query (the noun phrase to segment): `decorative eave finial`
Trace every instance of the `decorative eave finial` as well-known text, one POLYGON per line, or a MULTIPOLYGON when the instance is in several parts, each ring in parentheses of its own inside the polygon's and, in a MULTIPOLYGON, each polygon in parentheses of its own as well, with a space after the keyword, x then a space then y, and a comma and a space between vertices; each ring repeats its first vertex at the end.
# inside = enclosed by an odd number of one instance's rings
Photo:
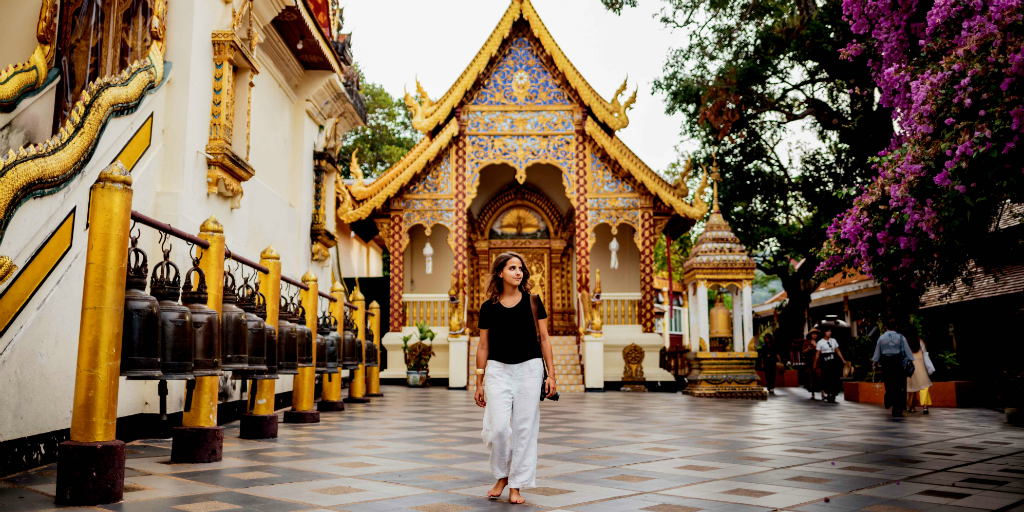
POLYGON ((717 161, 714 151, 713 153, 713 164, 710 176, 713 181, 713 205, 712 209, 713 213, 720 213, 718 193, 718 183, 721 178, 717 165, 717 161))

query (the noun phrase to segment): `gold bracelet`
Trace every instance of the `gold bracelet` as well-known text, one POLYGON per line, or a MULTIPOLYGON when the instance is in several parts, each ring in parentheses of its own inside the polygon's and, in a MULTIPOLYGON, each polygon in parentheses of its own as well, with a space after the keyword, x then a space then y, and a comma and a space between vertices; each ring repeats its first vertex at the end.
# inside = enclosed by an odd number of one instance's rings
POLYGON ((476 371, 476 375, 481 375, 481 376, 485 374, 485 369, 479 368, 477 368, 476 371))

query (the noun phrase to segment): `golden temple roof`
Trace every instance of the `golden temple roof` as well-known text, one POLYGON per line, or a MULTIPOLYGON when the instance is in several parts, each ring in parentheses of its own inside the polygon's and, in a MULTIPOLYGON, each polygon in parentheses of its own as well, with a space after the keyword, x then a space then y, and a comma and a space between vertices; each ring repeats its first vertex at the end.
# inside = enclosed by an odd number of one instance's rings
POLYGON ((610 102, 604 100, 583 77, 558 46, 540 18, 530 0, 511 0, 510 5, 487 40, 457 80, 441 98, 435 101, 426 96, 422 88, 418 87, 422 101, 417 104, 407 93, 406 102, 414 114, 413 127, 422 132, 428 132, 444 121, 486 70, 491 59, 495 56, 510 33, 514 22, 521 17, 527 21, 533 34, 550 57, 558 70, 575 90, 593 115, 610 128, 614 130, 625 128, 629 122, 626 111, 635 102, 636 92, 623 104, 618 98, 626 88, 625 81, 610 102))
POLYGON ((714 197, 712 211, 702 233, 698 238, 688 258, 683 265, 685 283, 696 279, 713 279, 717 277, 729 279, 753 279, 756 265, 744 246, 732 230, 720 211, 716 180, 714 190, 714 197))
MULTIPOLYGON (((567 83, 577 94, 589 113, 584 128, 587 135, 627 172, 681 216, 692 219, 702 218, 708 212, 708 205, 702 198, 707 182, 707 175, 703 177, 691 203, 688 198, 689 190, 672 185, 645 164, 614 134, 614 130, 625 128, 629 122, 626 112, 635 100, 636 92, 624 103, 619 102, 619 96, 625 89, 625 83, 619 88, 611 102, 604 100, 581 75, 564 54, 540 19, 530 0, 511 0, 509 7, 478 53, 456 81, 441 98, 432 101, 417 81, 418 101, 406 94, 405 102, 413 114, 413 126, 425 135, 402 159, 371 182, 365 184, 356 155, 352 155, 351 169, 354 182, 347 185, 340 180, 336 181, 337 213, 340 222, 349 223, 367 218, 406 185, 446 148, 459 133, 458 119, 453 116, 455 108, 468 101, 467 94, 483 77, 509 37, 516 21, 522 18, 538 43, 567 83)), ((338 155, 339 159, 350 155, 338 155)))

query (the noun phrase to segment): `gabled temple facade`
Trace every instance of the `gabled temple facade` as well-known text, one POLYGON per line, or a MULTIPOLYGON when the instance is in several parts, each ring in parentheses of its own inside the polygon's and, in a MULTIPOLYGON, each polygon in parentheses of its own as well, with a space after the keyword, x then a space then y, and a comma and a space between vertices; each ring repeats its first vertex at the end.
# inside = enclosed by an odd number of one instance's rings
MULTIPOLYGON (((438 332, 430 376, 448 377, 450 387, 467 386, 466 368, 472 364, 477 315, 493 258, 511 249, 523 254, 550 317, 549 327, 556 340, 556 356, 571 389, 585 387, 603 387, 605 381, 621 381, 623 349, 633 343, 655 353, 664 341, 655 332, 654 243, 673 215, 691 221, 705 216, 709 206, 700 198, 708 182, 705 175, 691 201, 687 186, 670 184, 652 170, 615 135, 630 123, 627 113, 637 93, 620 102, 628 84, 623 83, 609 102, 595 91, 559 48, 529 0, 512 0, 492 34, 451 88, 435 101, 417 82, 417 99, 407 94, 405 101, 423 138, 402 160, 372 181, 363 180, 356 155, 351 156, 352 182, 336 186, 338 223, 373 223, 387 244, 390 260, 389 331, 383 340, 393 359, 383 377, 403 376, 400 333, 425 320, 438 332)), ((649 354, 642 366, 654 380, 672 378, 657 367, 657 356, 649 354)))

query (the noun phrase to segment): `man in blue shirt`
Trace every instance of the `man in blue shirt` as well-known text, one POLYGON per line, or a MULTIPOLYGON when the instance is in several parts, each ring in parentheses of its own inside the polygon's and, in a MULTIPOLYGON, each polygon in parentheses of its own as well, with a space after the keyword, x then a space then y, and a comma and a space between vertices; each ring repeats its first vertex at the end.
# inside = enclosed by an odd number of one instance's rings
POLYGON ((885 332, 878 338, 872 359, 874 363, 881 364, 885 389, 884 402, 886 408, 892 407, 892 417, 902 417, 902 413, 906 406, 906 383, 907 379, 903 366, 905 356, 912 353, 905 337, 896 331, 897 322, 890 317, 884 323, 885 332))

